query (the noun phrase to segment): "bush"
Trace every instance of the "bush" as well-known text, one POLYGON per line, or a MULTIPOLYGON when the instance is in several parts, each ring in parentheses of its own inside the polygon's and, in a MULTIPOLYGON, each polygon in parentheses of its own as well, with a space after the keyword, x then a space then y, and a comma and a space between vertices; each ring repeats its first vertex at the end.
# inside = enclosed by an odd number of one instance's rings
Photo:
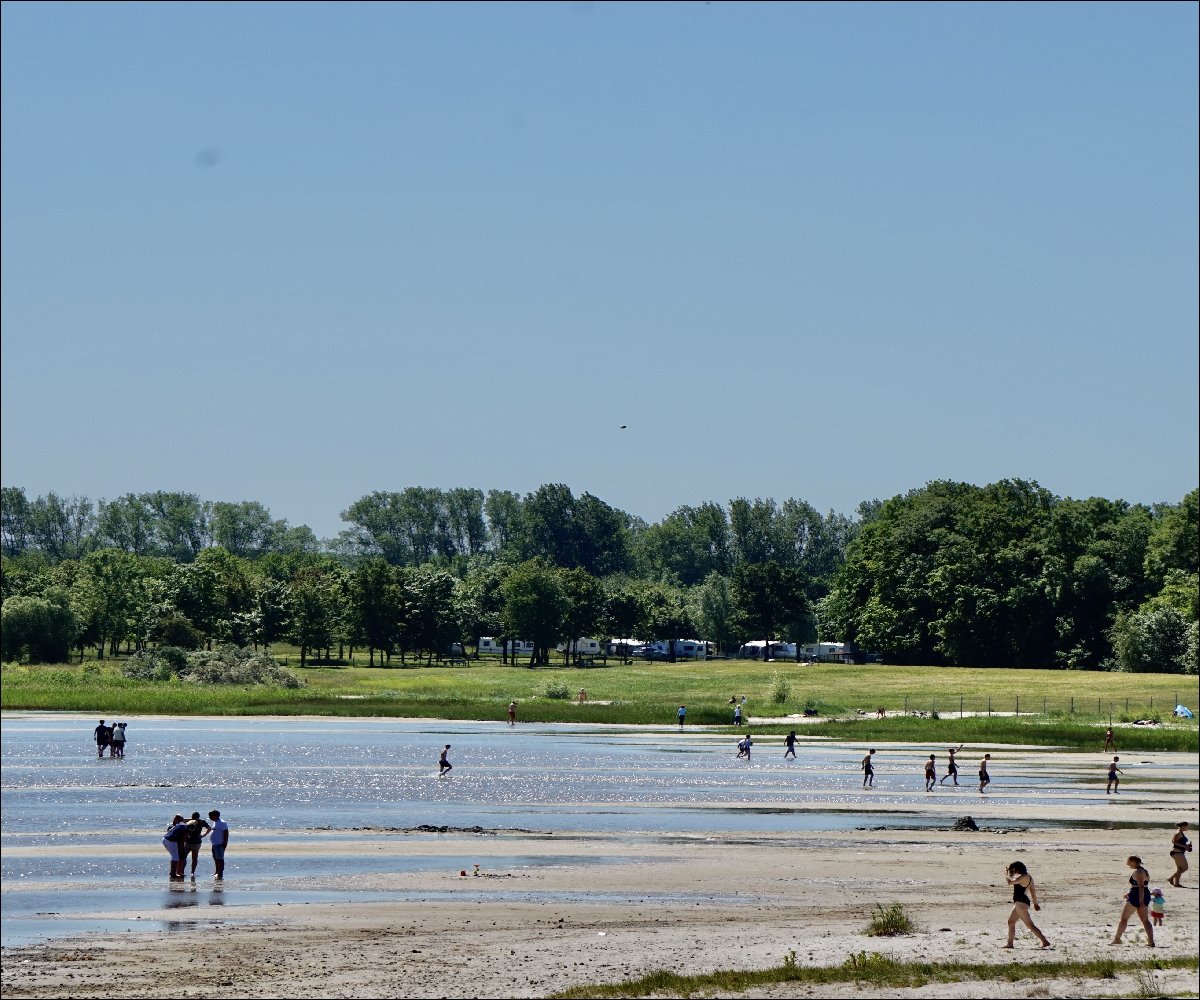
POLYGON ((879 904, 875 905, 876 912, 873 916, 866 930, 866 934, 870 936, 895 936, 913 933, 917 929, 901 904, 897 902, 885 909, 879 904))
POLYGON ((165 646, 154 650, 140 651, 130 658, 123 666, 122 672, 125 677, 136 680, 151 681, 166 681, 181 674, 187 667, 188 651, 174 646, 165 646))
POLYGON ((562 700, 571 698, 571 692, 569 687, 565 680, 559 679, 553 679, 547 682, 543 691, 544 696, 551 699, 562 700))
POLYGON ((773 703, 782 705, 788 701, 791 691, 789 682, 783 673, 776 671, 772 676, 772 683, 770 691, 770 699, 773 703))
POLYGON ((263 685, 291 688, 303 687, 304 683, 297 675, 264 653, 230 646, 225 646, 213 651, 200 651, 187 654, 187 665, 180 672, 181 679, 190 683, 203 684, 263 685))

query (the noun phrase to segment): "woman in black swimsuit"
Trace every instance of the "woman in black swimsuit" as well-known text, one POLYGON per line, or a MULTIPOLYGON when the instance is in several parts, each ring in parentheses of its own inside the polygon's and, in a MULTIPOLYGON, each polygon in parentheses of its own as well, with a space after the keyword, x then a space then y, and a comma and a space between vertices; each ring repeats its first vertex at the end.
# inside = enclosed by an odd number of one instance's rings
POLYGON ((1175 873, 1168 878, 1168 882, 1176 887, 1181 888, 1181 876, 1190 868, 1186 855, 1191 852, 1193 848, 1186 834, 1190 825, 1186 822, 1177 823, 1177 832, 1173 835, 1170 856, 1176 867, 1175 873))
POLYGON ((1029 914, 1030 904, 1036 912, 1040 908, 1033 880, 1023 862, 1015 861, 1006 868, 1006 880, 1013 888, 1013 907, 1008 920, 1008 939, 1004 948, 1010 949, 1014 948, 1017 923, 1023 923, 1040 939, 1042 948, 1051 948, 1051 943, 1033 922, 1029 914))
POLYGON ((1148 947, 1155 948, 1153 932, 1148 913, 1148 905, 1151 897, 1148 872, 1142 865, 1141 858, 1131 855, 1127 860, 1127 866, 1134 871, 1129 880, 1131 888, 1126 895, 1123 910, 1111 944, 1120 944, 1130 918, 1135 912, 1146 932, 1148 947))

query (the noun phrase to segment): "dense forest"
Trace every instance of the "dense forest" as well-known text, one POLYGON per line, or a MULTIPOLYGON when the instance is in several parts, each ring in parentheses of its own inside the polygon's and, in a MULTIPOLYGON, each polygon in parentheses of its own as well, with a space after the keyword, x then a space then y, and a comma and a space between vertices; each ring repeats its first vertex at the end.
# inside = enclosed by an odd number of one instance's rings
POLYGON ((863 502, 853 516, 820 512, 802 500, 735 500, 682 507, 653 524, 560 484, 547 484, 524 496, 498 490, 410 488, 364 495, 340 514, 347 527, 334 539, 319 540, 307 526, 293 526, 256 502, 209 502, 179 491, 131 494, 109 501, 49 494, 30 499, 21 487, 4 487, 1 502, 3 659, 54 663, 91 647, 100 657, 125 650, 292 643, 306 655, 330 657, 348 647, 369 650, 372 662, 436 654, 485 634, 533 641, 542 659, 556 643, 586 636, 699 637, 727 651, 749 638, 846 641, 896 663, 1027 666, 1196 673, 1198 607, 1198 490, 1174 504, 1142 505, 1116 500, 1059 498, 1031 481, 1007 480, 982 487, 941 481, 890 499, 863 502))

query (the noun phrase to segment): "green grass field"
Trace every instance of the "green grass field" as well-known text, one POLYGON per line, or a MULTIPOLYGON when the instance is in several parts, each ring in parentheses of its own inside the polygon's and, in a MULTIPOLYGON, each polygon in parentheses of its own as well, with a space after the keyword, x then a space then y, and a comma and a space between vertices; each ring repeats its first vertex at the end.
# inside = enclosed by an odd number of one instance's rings
POLYGON ((107 715, 188 714, 378 716, 502 720, 509 700, 518 701, 520 721, 581 721, 612 724, 673 724, 679 704, 687 704, 687 725, 727 726, 731 721, 729 698, 747 696, 746 717, 758 732, 783 732, 796 725, 785 717, 812 706, 823 721, 801 730, 805 734, 855 740, 958 740, 999 743, 1033 742, 1096 748, 1098 726, 1154 716, 1163 726, 1121 728, 1119 746, 1132 750, 1197 750, 1197 722, 1174 720, 1170 714, 1177 701, 1196 707, 1196 679, 1177 675, 1096 673, 1051 670, 819 665, 728 660, 703 662, 617 664, 586 669, 512 666, 484 660, 456 667, 311 667, 298 671, 307 683, 303 689, 203 686, 180 682, 149 682, 124 679, 116 660, 69 666, 3 666, 0 706, 7 709, 78 711, 107 715), (585 687, 589 701, 579 705, 575 694, 585 687))

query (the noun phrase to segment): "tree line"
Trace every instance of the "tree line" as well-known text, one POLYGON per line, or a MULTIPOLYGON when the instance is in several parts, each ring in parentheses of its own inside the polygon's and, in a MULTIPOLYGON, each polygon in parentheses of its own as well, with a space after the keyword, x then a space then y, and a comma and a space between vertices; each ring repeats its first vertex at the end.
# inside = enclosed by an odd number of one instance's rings
POLYGON ((438 653, 484 634, 534 642, 538 661, 557 643, 586 636, 701 637, 726 650, 748 638, 845 640, 894 662, 1196 671, 1197 490, 1178 503, 1149 506, 1109 500, 1059 498, 1031 482, 1008 480, 987 486, 936 481, 899 497, 861 503, 854 517, 819 512, 802 500, 746 500, 683 506, 653 525, 563 484, 547 484, 524 496, 505 491, 410 489, 365 495, 341 513, 347 527, 334 539, 319 541, 307 526, 293 527, 256 502, 207 502, 187 493, 130 494, 109 502, 49 495, 28 500, 22 488, 4 487, 0 510, 4 657, 51 662, 87 645, 110 653, 120 648, 292 642, 307 656, 348 647, 369 650, 371 662, 438 653))

